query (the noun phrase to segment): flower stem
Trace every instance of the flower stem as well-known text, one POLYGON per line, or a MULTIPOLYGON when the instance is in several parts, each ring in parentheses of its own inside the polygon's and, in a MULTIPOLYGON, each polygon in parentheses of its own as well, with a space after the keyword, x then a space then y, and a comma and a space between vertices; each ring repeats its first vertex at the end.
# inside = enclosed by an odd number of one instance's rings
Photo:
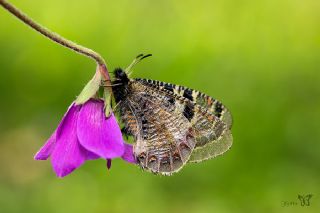
MULTIPOLYGON (((0 0, 0 5, 26 24, 46 37, 55 42, 59 44, 76 52, 86 56, 95 60, 98 65, 100 69, 99 69, 103 77, 106 81, 110 81, 110 78, 105 61, 102 56, 96 52, 88 48, 82 46, 76 43, 65 38, 54 32, 53 32, 39 24, 33 20, 9 2, 5 0, 0 0)), ((110 91, 112 91, 111 88, 110 86, 110 91)))

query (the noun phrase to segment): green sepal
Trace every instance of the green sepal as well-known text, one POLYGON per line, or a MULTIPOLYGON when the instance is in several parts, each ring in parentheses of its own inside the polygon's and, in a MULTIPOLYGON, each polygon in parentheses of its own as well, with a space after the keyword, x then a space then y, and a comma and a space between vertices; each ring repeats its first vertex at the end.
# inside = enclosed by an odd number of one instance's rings
POLYGON ((108 117, 110 116, 112 111, 111 106, 111 95, 110 91, 106 88, 104 88, 104 104, 105 104, 104 106, 105 116, 108 117))
POLYGON ((94 97, 99 89, 102 77, 100 72, 99 71, 98 67, 97 70, 93 78, 88 82, 79 95, 76 99, 75 102, 76 105, 78 105, 86 103, 90 98, 94 97))

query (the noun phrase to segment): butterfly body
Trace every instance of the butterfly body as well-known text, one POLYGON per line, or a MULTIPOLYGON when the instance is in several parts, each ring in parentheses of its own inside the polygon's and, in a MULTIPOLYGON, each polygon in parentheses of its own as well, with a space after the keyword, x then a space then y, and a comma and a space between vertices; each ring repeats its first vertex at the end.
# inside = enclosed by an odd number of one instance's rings
POLYGON ((135 141, 133 145, 134 156, 141 168, 157 174, 168 175, 178 171, 188 162, 199 162, 221 154, 230 148, 232 141, 232 136, 230 131, 231 125, 231 116, 228 110, 218 101, 197 91, 184 87, 153 80, 145 79, 130 79, 125 71, 119 68, 114 71, 116 81, 111 82, 115 85, 113 89, 115 100, 119 110, 121 119, 125 125, 126 133, 133 136, 135 141))

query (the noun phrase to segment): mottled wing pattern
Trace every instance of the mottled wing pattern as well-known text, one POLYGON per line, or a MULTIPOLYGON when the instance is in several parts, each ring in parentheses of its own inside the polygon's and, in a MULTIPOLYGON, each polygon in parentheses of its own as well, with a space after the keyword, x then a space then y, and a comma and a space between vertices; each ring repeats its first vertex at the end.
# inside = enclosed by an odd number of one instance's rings
POLYGON ((213 114, 221 120, 227 125, 229 129, 231 129, 232 123, 232 117, 230 112, 220 101, 209 96, 199 91, 195 90, 182 86, 163 82, 155 80, 143 79, 135 79, 143 82, 147 82, 148 84, 153 85, 159 88, 162 88, 168 91, 170 91, 179 96, 185 97, 186 98, 192 102, 199 105, 208 110, 208 112, 212 113, 213 114))
POLYGON ((230 129, 232 124, 232 118, 228 109, 219 101, 198 91, 197 91, 184 87, 158 81, 145 79, 135 79, 150 87, 154 87, 158 90, 165 90, 170 95, 177 99, 184 101, 185 109, 183 113, 188 119, 190 121, 193 128, 193 132, 196 142, 196 146, 189 160, 191 162, 198 162, 215 157, 222 154, 231 147, 233 139, 230 129))
POLYGON ((159 91, 154 88, 149 87, 137 81, 132 80, 128 86, 128 93, 125 99, 121 103, 119 109, 122 109, 121 117, 125 124, 127 131, 135 137, 134 152, 135 157, 142 168, 150 171, 154 173, 160 173, 165 175, 169 175, 180 170, 185 163, 187 163, 195 146, 194 131, 191 124, 183 114, 185 106, 183 101, 177 101, 171 96, 164 91, 159 91))

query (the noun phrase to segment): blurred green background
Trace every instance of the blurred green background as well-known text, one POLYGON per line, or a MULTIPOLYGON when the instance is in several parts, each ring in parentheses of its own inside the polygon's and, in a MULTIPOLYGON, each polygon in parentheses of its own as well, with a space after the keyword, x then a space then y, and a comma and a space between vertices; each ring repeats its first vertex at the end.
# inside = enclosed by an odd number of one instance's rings
POLYGON ((92 61, 55 44, 31 30, 0 7, 0 190, 0 212, 98 212, 272 212, 320 212, 320 20, 320 1, 316 0, 175 0, 150 1, 144 0, 120 0, 116 1, 98 0, 85 1, 73 0, 32 0, 25 1, 11 0, 14 4, 42 24, 66 37, 95 50, 104 56, 110 69, 127 66, 138 53, 153 53, 153 57, 136 66, 133 77, 148 78, 187 86, 201 91, 220 100, 230 108, 234 118, 233 134, 234 142, 232 149, 220 157, 198 164, 187 165, 181 172, 170 177, 153 176, 119 159, 113 161, 112 170, 106 171, 104 160, 90 161, 70 175, 62 179, 56 178, 49 161, 34 161, 33 156, 51 134, 69 105, 94 73, 96 65, 92 61), (313 194, 310 207, 301 207, 297 195, 313 194))

